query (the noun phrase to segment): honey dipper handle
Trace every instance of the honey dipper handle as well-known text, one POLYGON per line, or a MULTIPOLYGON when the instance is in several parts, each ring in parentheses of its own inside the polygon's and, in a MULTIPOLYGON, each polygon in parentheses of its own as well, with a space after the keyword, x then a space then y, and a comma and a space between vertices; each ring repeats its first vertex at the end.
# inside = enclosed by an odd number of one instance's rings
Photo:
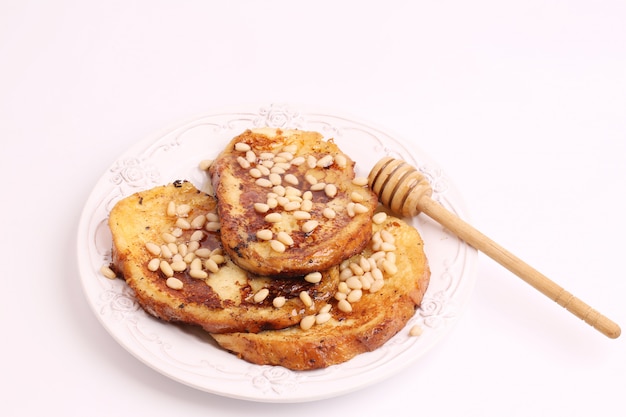
POLYGON ((418 209, 448 229, 467 243, 496 261, 539 291, 608 337, 614 339, 620 336, 621 330, 617 324, 592 308, 508 251, 486 236, 427 196, 422 196, 418 201, 418 209))

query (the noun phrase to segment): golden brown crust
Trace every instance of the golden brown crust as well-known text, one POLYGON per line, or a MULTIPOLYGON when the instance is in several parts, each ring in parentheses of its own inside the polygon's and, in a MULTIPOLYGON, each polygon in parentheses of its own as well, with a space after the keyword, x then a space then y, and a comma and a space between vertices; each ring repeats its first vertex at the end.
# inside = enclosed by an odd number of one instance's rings
MULTIPOLYGON (((210 169, 213 186, 215 190, 222 224, 221 237, 225 250, 238 265, 245 269, 261 275, 282 276, 303 275, 310 272, 325 270, 360 251, 371 238, 371 216, 377 205, 377 197, 366 187, 353 185, 351 181, 354 177, 354 162, 331 141, 325 141, 319 133, 293 130, 287 131, 265 129, 261 131, 249 130, 234 138, 217 158, 210 169), (337 195, 331 198, 322 190, 312 192, 313 207, 309 210, 312 219, 319 221, 319 226, 312 232, 302 231, 304 220, 294 220, 292 213, 283 210, 280 206, 267 212, 281 212, 285 220, 279 224, 272 224, 265 221, 265 214, 259 214, 253 207, 254 202, 266 202, 268 193, 273 190, 259 185, 249 172, 250 168, 241 166, 237 159, 246 153, 234 149, 237 143, 249 144, 258 157, 264 152, 277 154, 287 146, 295 146, 297 150, 294 155, 322 159, 325 155, 340 156, 345 160, 345 164, 335 162, 327 167, 310 168, 306 163, 290 166, 285 174, 293 174, 298 180, 297 187, 303 192, 311 188, 304 175, 313 174, 320 183, 337 185, 337 195), (280 230, 286 230, 294 240, 294 244, 282 253, 271 250, 269 242, 257 239, 255 232, 261 229, 271 229, 275 234, 280 230), (368 211, 351 217, 346 209, 355 190, 363 196, 362 204, 368 211), (326 220, 322 211, 327 207, 331 207, 337 212, 334 220, 326 220)), ((258 163, 252 162, 251 167, 255 167, 258 163)))
MULTIPOLYGON (((163 243, 161 234, 174 228, 175 219, 165 215, 169 201, 175 201, 177 205, 187 204, 192 208, 186 219, 192 219, 198 214, 204 214, 215 210, 216 203, 213 197, 199 191, 191 183, 182 181, 136 193, 118 202, 109 215, 109 225, 113 238, 113 267, 135 292, 139 304, 149 313, 163 320, 198 325, 210 332, 229 332, 238 331, 255 332, 266 329, 278 329, 298 323, 307 310, 297 295, 304 290, 315 300, 326 300, 334 293, 338 280, 337 268, 326 271, 320 284, 310 284, 299 277, 279 279, 256 276, 241 269, 227 257, 217 273, 212 273, 206 280, 191 278, 188 271, 174 273, 183 284, 183 289, 177 290, 168 287, 163 273, 150 271, 147 265, 154 256, 146 248, 146 242, 163 243), (263 302, 257 303, 251 297, 262 288, 267 288, 270 294, 263 302), (288 299, 283 307, 277 308, 272 306, 272 299, 282 295, 288 299)), ((205 232, 205 237, 201 242, 201 247, 212 249, 222 247, 218 232, 205 232)), ((178 242, 189 242, 192 230, 184 230, 178 242)))
MULTIPOLYGON (((232 333, 213 335, 219 345, 251 363, 266 365, 278 365, 295 370, 306 370, 322 368, 344 362, 359 354, 377 349, 404 327, 409 319, 414 315, 416 307, 420 304, 429 283, 430 273, 421 238, 416 230, 401 220, 394 218, 388 218, 383 227, 395 236, 398 273, 385 278, 385 285, 377 292, 364 294, 361 300, 353 304, 353 311, 349 313, 341 312, 337 307, 337 301, 332 301, 332 320, 304 331, 298 326, 276 331, 266 331, 256 334, 232 333)), ((365 253, 371 252, 371 244, 365 253)))

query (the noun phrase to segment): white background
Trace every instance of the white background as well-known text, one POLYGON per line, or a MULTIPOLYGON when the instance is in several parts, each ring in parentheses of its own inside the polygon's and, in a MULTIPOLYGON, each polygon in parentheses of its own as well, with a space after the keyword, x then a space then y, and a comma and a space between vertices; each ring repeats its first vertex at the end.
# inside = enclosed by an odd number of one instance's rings
POLYGON ((463 195, 475 226, 576 295, 622 325, 626 324, 624 259, 626 230, 624 194, 626 139, 626 2, 620 1, 258 1, 49 1, 1 0, 0 5, 0 145, 2 261, 0 407, 5 416, 40 415, 52 412, 67 416, 151 415, 156 416, 259 415, 276 416, 413 414, 435 416, 617 416, 625 413, 626 338, 609 339, 582 322, 483 255, 479 259, 477 282, 469 307, 450 334, 422 359, 386 381, 345 396, 305 404, 265 404, 222 398, 175 382, 142 364, 113 340, 95 318, 80 288, 76 256, 77 223, 88 194, 105 169, 132 144, 161 128, 217 108, 245 103, 303 103, 349 113, 390 129, 413 141, 439 163, 463 195))

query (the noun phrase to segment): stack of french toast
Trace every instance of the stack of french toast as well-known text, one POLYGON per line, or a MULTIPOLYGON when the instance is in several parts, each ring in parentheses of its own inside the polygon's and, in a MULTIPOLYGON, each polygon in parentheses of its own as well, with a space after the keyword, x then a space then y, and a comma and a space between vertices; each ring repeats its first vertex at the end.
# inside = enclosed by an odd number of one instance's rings
POLYGON ((294 370, 312 370, 342 363, 362 353, 375 350, 404 328, 419 306, 429 283, 430 273, 421 238, 417 230, 403 220, 387 213, 367 185, 367 179, 355 176, 355 162, 333 142, 316 132, 263 128, 246 131, 235 137, 210 163, 206 164, 208 189, 199 189, 184 179, 136 193, 119 201, 108 214, 113 240, 111 269, 131 287, 145 312, 165 321, 200 326, 211 335, 222 348, 254 364, 282 366, 294 370))

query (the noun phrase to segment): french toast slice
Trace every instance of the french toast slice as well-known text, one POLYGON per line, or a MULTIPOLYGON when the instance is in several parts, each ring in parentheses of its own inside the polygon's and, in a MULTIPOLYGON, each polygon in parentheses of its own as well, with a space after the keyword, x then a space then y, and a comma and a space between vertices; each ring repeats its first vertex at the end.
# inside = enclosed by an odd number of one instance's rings
POLYGON ((297 276, 328 269, 362 250, 371 237, 371 217, 377 205, 377 196, 359 179, 355 180, 354 161, 344 154, 332 140, 324 140, 319 132, 262 128, 243 132, 232 140, 214 161, 209 170, 221 220, 221 238, 225 252, 242 268, 260 275, 279 276, 297 276))
POLYGON ((200 191, 187 181, 178 181, 170 184, 135 193, 119 201, 111 211, 108 220, 113 239, 112 268, 134 291, 138 302, 149 314, 166 321, 197 325, 209 332, 256 332, 267 329, 279 329, 298 323, 307 312, 308 298, 318 303, 333 296, 338 282, 338 268, 331 268, 323 273, 318 283, 311 283, 301 278, 272 278, 254 275, 240 268, 222 251, 215 198, 200 191))
MULTIPOLYGON (((374 224, 375 231, 385 230, 392 235, 392 240, 383 232, 386 242, 392 241, 393 256, 385 255, 385 259, 380 263, 384 273, 384 285, 376 291, 372 282, 369 290, 362 287, 360 300, 349 302, 351 309, 345 307, 346 300, 355 299, 345 288, 355 286, 351 281, 363 271, 366 267, 361 266, 361 271, 352 265, 363 265, 361 259, 378 258, 381 251, 375 235, 363 252, 342 265, 342 281, 337 292, 345 295, 335 297, 328 304, 332 307, 318 307, 313 326, 309 328, 313 319, 303 319, 300 325, 280 330, 252 333, 229 333, 212 335, 221 347, 254 364, 282 366, 294 370, 309 370, 322 368, 345 362, 359 354, 377 349, 403 328, 421 302, 430 280, 430 271, 420 235, 416 229, 401 220, 390 216, 380 225, 374 224), (395 258, 395 267, 386 264, 395 258), (310 323, 304 327, 305 320, 310 323)), ((389 244, 383 249, 389 249, 389 244)))

